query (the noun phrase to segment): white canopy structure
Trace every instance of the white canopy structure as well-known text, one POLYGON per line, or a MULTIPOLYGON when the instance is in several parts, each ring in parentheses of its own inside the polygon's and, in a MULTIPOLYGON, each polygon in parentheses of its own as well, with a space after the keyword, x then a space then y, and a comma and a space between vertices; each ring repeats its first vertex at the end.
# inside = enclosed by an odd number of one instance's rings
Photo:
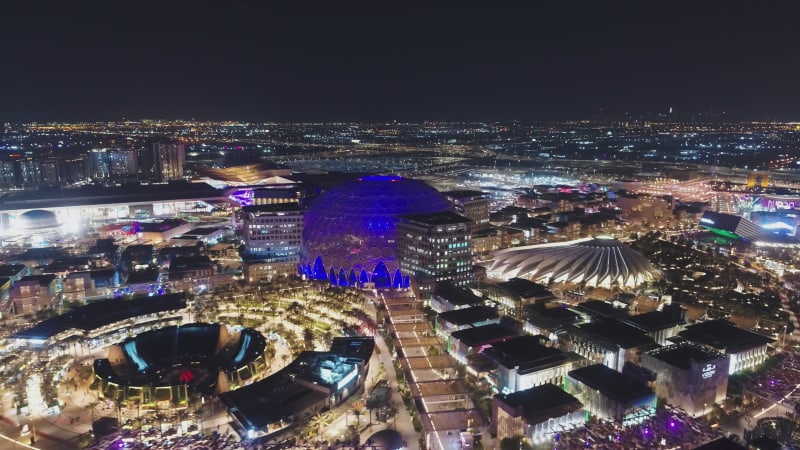
POLYGON ((486 274, 491 278, 506 280, 513 278, 524 278, 543 283, 582 283, 590 287, 634 287, 644 282, 656 279, 661 275, 644 256, 617 240, 609 237, 593 237, 564 242, 535 245, 505 249, 494 252, 492 264, 486 274))

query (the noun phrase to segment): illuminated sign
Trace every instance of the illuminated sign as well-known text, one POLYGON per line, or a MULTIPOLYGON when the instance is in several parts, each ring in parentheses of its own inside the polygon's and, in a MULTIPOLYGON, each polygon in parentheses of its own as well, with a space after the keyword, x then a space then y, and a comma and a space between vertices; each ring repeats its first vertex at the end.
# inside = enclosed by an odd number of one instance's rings
POLYGON ((707 364, 701 371, 703 380, 704 379, 708 379, 712 377, 715 373, 716 372, 716 368, 714 364, 707 364))
POLYGON ((700 222, 705 223, 712 225, 714 224, 714 221, 710 219, 706 218, 702 218, 701 217, 700 222))
POLYGON ((762 208, 769 210, 782 209, 796 209, 797 206, 800 206, 800 200, 795 199, 789 200, 777 200, 766 198, 761 198, 761 204, 762 208))

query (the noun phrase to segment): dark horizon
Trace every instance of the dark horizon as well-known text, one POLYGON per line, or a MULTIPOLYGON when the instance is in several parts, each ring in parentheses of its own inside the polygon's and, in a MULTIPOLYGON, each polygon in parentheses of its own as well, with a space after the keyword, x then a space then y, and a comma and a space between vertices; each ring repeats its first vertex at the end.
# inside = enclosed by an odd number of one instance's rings
POLYGON ((282 4, 241 0, 221 5, 209 2, 28 2, 3 5, 4 24, 0 38, 5 43, 0 74, 1 119, 8 122, 89 121, 153 118, 162 119, 234 120, 252 122, 527 121, 612 120, 673 111, 676 120, 686 120, 699 113, 715 111, 721 121, 798 121, 800 62, 794 47, 800 39, 795 3, 696 2, 559 2, 555 4, 438 3, 310 2, 282 4))

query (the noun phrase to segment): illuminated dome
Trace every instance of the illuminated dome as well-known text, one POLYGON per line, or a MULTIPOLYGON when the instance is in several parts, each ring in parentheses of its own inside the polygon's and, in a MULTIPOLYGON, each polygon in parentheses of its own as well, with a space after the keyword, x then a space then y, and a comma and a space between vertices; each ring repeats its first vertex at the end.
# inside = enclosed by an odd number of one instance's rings
POLYGON ((614 238, 586 238, 567 242, 536 245, 498 250, 493 255, 494 261, 488 271, 488 275, 493 278, 508 279, 517 277, 530 279, 537 282, 572 283, 582 283, 590 287, 634 287, 644 282, 658 278, 659 274, 644 256, 614 238))
POLYGON ((301 270, 308 278, 329 280, 333 284, 344 286, 362 286, 368 283, 374 283, 376 287, 407 287, 408 277, 400 273, 396 255, 396 243, 395 228, 398 215, 440 212, 448 209, 449 203, 438 191, 421 181, 392 176, 368 176, 341 184, 324 193, 310 205, 305 217, 303 260, 301 270))
POLYGON ((45 210, 30 210, 20 215, 18 223, 21 229, 30 231, 51 228, 56 228, 60 226, 60 224, 56 216, 53 212, 45 210))

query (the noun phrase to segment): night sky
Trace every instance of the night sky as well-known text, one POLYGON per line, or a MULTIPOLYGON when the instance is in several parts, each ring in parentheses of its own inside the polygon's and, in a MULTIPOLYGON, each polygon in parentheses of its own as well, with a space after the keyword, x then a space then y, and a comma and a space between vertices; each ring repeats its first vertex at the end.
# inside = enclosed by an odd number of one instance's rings
POLYGON ((557 0, 498 2, 319 1, 315 2, 261 0, 205 2, 193 1, 15 1, 0 4, 0 121, 159 119, 187 118, 262 121, 325 120, 508 120, 613 119, 674 108, 679 119, 704 110, 725 111, 731 120, 800 120, 800 26, 797 2, 708 2, 700 1, 572 2, 557 0))

